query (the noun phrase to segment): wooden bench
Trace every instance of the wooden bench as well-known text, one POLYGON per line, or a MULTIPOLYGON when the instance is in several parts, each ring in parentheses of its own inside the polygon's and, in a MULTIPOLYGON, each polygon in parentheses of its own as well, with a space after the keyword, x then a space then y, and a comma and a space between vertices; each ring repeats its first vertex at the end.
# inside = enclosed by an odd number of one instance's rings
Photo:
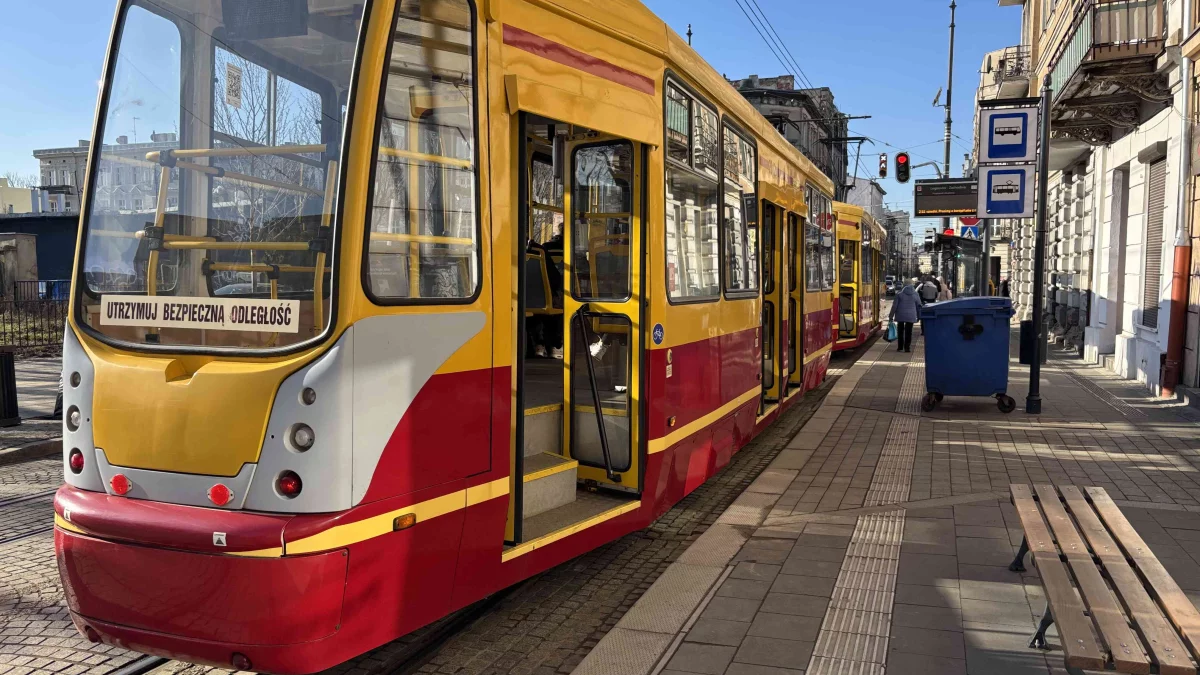
POLYGON ((1011 498, 1025 533, 1011 571, 1024 571, 1023 560, 1027 551, 1040 574, 1048 605, 1029 647, 1046 648, 1045 633, 1049 625, 1057 623, 1067 671, 1075 675, 1082 670, 1107 670, 1135 674, 1191 675, 1197 673, 1195 658, 1200 647, 1200 614, 1102 487, 1089 487, 1011 484, 1011 498))

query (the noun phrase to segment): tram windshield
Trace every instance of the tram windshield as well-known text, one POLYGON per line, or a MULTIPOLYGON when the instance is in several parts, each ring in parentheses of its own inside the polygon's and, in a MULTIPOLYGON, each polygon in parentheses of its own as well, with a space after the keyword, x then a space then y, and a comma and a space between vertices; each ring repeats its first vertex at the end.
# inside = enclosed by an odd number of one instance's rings
POLYGON ((363 11, 361 0, 134 0, 123 7, 105 88, 91 171, 80 272, 79 322, 106 337, 129 343, 208 348, 275 348, 297 344, 321 333, 329 323, 337 188, 349 86, 363 11))

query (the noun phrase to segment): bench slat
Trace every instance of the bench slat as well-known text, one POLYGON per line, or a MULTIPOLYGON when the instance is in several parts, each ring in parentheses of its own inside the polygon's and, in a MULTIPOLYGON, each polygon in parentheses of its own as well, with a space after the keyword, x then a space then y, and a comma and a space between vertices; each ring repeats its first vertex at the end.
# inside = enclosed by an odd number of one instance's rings
MULTIPOLYGON (((1161 675, 1193 675, 1197 672, 1186 655, 1187 650, 1154 601, 1150 598, 1141 582, 1078 488, 1063 484, 1059 489, 1078 525, 1101 564, 1131 618, 1144 638, 1143 644, 1148 647, 1161 675)), ((1114 655, 1123 643, 1109 642, 1114 655)))
POLYGON ((1067 666, 1083 669, 1105 670, 1107 660, 1104 651, 1095 639, 1090 619, 1084 614, 1084 607, 1071 584, 1066 568, 1056 553, 1037 552, 1032 554, 1033 561, 1043 581, 1043 585, 1054 621, 1057 625, 1065 656, 1064 660, 1067 666))
POLYGON ((1029 486, 1022 484, 1014 484, 1010 486, 1013 503, 1022 525, 1029 550, 1033 553, 1043 552, 1058 555, 1053 538, 1042 517, 1029 486))
POLYGON ((1099 516, 1142 576, 1159 605, 1185 642, 1195 658, 1200 648, 1200 613, 1187 597, 1104 490, 1100 488, 1089 487, 1085 490, 1099 516))
MULTIPOLYGON (((1066 558, 1091 617, 1098 629, 1117 670, 1137 675, 1148 675, 1150 671, 1150 659, 1144 652, 1140 640, 1130 627, 1120 606, 1105 582, 1053 486, 1041 484, 1035 486, 1040 505, 1066 558)), ((1059 628, 1064 644, 1079 637, 1059 628)), ((1048 586, 1049 580, 1043 577, 1048 586)))

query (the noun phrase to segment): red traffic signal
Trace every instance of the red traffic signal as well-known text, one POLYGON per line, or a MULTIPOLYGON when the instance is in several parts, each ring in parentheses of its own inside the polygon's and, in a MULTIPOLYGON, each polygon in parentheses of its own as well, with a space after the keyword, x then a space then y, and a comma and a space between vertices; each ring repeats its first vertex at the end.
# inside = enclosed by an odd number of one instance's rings
POLYGON ((896 169, 896 180, 901 183, 906 183, 910 178, 910 169, 909 156, 907 152, 900 152, 895 155, 896 169))

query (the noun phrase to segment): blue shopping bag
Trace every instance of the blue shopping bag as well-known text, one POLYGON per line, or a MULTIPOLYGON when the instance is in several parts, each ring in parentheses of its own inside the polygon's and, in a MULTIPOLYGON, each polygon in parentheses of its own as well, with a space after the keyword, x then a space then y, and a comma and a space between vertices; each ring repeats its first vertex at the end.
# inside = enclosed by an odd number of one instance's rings
POLYGON ((885 336, 885 341, 892 342, 896 340, 898 336, 897 332, 897 328, 895 322, 889 322, 887 330, 885 336))

